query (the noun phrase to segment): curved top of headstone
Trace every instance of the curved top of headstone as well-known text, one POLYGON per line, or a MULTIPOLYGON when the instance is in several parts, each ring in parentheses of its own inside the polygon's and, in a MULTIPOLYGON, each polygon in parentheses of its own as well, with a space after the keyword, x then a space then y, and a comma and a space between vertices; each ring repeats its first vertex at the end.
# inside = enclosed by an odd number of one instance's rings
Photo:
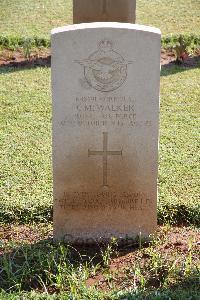
POLYGON ((125 29, 129 29, 139 31, 144 31, 152 33, 159 34, 160 36, 161 32, 160 29, 154 27, 136 24, 125 23, 111 22, 96 22, 94 23, 84 23, 71 25, 55 28, 51 31, 51 33, 52 35, 68 31, 80 30, 87 29, 93 29, 106 28, 125 29))

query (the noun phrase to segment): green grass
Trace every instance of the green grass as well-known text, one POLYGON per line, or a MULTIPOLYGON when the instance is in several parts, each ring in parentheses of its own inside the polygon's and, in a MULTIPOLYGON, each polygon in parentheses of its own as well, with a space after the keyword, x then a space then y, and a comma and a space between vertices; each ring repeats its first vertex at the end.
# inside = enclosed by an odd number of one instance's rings
POLYGON ((34 291, 27 293, 28 292, 14 293, 8 293, 4 292, 0 293, 0 299, 3 300, 74 300, 78 299, 83 300, 199 300, 200 296, 200 292, 190 288, 185 289, 181 288, 177 288, 172 290, 167 290, 155 292, 147 292, 141 293, 135 292, 129 293, 121 291, 114 293, 102 292, 90 291, 87 290, 80 295, 81 298, 72 298, 69 293, 53 294, 54 295, 43 293, 38 293, 34 291))
MULTIPOLYGON (((119 296, 106 296, 104 293, 104 296, 100 294, 100 295, 94 298, 94 294, 93 296, 92 294, 90 298, 81 298, 81 300, 98 300, 96 299, 103 300, 156 300, 167 300, 171 299, 176 300, 199 300, 200 294, 192 291, 184 290, 178 290, 180 289, 173 291, 169 291, 158 293, 154 292, 146 296, 147 295, 128 293, 130 294, 124 293, 119 293, 118 292, 119 296)), ((0 294, 2 300, 23 300, 21 299, 32 300, 69 300, 73 299, 68 297, 70 296, 66 294, 60 295, 50 295, 42 294, 42 295, 35 292, 30 292, 32 293, 25 293, 13 294, 9 295, 4 293, 0 294)))
POLYGON ((23 0, 19 1, 15 0, 1 0, 0 19, 0 32, 6 35, 33 36, 49 36, 50 31, 52 28, 66 25, 72 23, 72 0, 23 0))
POLYGON ((172 1, 164 0, 152 0, 148 1, 144 0, 137 0, 137 23, 142 24, 154 26, 160 28, 163 35, 191 33, 200 34, 200 0, 170 0, 172 1))
POLYGON ((199 224, 200 220, 200 204, 198 199, 200 191, 198 183, 200 178, 199 173, 200 152, 199 149, 200 145, 199 143, 200 139, 198 121, 200 110, 199 106, 200 92, 200 84, 199 80, 200 72, 200 68, 187 70, 187 68, 177 67, 173 67, 171 70, 163 69, 161 80, 161 94, 160 135, 160 161, 159 184, 159 189, 160 211, 163 218, 165 213, 165 207, 169 211, 172 207, 171 214, 172 221, 181 218, 189 223, 199 224))
MULTIPOLYGON (((72 23, 72 0, 23 0, 19 1, 15 0, 1 0, 0 15, 0 34, 8 35, 29 36, 49 36, 50 30, 55 27, 67 25, 72 23)), ((172 34, 189 33, 200 34, 200 4, 199 0, 174 0, 169 2, 168 0, 153 0, 149 1, 143 0, 137 0, 137 23, 141 24, 150 25, 160 28, 164 36, 165 35, 172 34)))
POLYGON ((17 216, 25 218, 33 218, 36 213, 35 207, 37 207, 41 218, 43 214, 48 219, 49 210, 52 200, 51 150, 51 127, 50 82, 50 69, 45 68, 12 72, 12 69, 3 69, 0 79, 1 119, 0 118, 1 134, 0 142, 1 146, 1 168, 0 172, 1 176, 1 205, 10 206, 10 210, 1 211, 1 213, 7 215, 11 220, 17 216), (48 211, 44 210, 47 206, 48 211))
MULTIPOLYGON (((1 130, 0 143, 1 164, 0 171, 0 222, 17 222, 26 223, 34 221, 38 222, 52 220, 52 181, 51 158, 51 105, 50 82, 50 69, 46 68, 25 69, 21 70, 5 68, 1 68, 0 85, 0 97, 1 101, 0 112, 0 126, 1 130)), ((160 135, 159 190, 159 197, 158 214, 160 223, 171 223, 178 224, 182 223, 193 225, 199 225, 200 219, 200 204, 198 200, 199 190, 197 182, 199 178, 199 147, 198 124, 197 119, 199 112, 200 86, 200 68, 192 69, 181 67, 175 67, 168 69, 163 69, 161 79, 161 112, 160 135)))

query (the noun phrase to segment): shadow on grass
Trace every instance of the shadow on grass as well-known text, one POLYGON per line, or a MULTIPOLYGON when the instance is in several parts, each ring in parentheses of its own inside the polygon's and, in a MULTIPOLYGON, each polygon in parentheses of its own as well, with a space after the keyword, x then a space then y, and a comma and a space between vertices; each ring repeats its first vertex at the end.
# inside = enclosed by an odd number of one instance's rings
POLYGON ((200 56, 197 56, 193 57, 189 57, 184 63, 180 64, 175 63, 174 61, 164 65, 161 68, 161 76, 167 76, 175 74, 181 72, 187 71, 191 69, 200 68, 200 56))
POLYGON ((17 205, 13 206, 15 207, 7 205, 7 204, 3 202, 1 203, 0 204, 0 223, 8 224, 15 223, 20 224, 41 223, 52 222, 53 220, 53 205, 45 205, 39 204, 34 206, 28 207, 22 207, 17 205))
MULTIPOLYGON (((28 208, 26 207, 17 206, 13 207, 5 204, 6 203, 0 203, 0 223, 7 224, 15 223, 20 224, 40 223, 53 222, 53 205, 36 205, 28 208)), ((158 224, 161 225, 166 224, 170 224, 176 226, 193 226, 200 227, 200 212, 197 206, 192 206, 176 202, 174 203, 169 203, 158 205, 158 224)))
MULTIPOLYGON (((17 292, 22 291, 26 291, 27 292, 35 289, 42 292, 46 290, 51 293, 62 291, 66 287, 70 287, 73 283, 73 281, 79 282, 80 285, 85 285, 85 280, 104 270, 109 268, 109 263, 111 258, 120 257, 138 250, 138 243, 136 240, 134 243, 116 247, 116 244, 111 242, 110 243, 106 242, 101 244, 95 243, 88 245, 73 245, 60 243, 56 243, 51 239, 46 239, 33 244, 25 244, 21 246, 16 246, 12 245, 5 250, 0 252, 0 290, 17 292)), ((144 247, 148 246, 149 244, 145 242, 144 247)))
POLYGON ((8 63, 2 64, 0 66, 0 73, 5 73, 5 69, 6 70, 9 72, 14 72, 26 69, 30 69, 38 67, 50 67, 51 65, 51 55, 44 57, 34 57, 29 60, 30 59, 23 59, 20 61, 9 61, 8 63))

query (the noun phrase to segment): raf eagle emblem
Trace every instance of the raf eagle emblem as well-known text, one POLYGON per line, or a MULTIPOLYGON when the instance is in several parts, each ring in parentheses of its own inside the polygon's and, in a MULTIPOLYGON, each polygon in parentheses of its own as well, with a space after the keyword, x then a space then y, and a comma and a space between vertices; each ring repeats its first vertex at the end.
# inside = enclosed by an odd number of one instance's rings
POLYGON ((84 67, 84 75, 89 85, 93 88, 99 91, 104 92, 108 92, 113 91, 119 88, 125 81, 127 77, 127 71, 128 65, 132 63, 131 61, 126 61, 120 54, 113 50, 112 42, 108 40, 104 40, 99 43, 98 50, 90 55, 87 59, 74 61, 84 67))

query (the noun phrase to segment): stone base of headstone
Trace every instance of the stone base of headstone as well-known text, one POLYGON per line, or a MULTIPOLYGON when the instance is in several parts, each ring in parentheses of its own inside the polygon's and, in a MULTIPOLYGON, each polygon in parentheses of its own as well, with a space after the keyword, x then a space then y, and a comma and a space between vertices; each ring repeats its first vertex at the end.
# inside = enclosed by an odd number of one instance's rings
POLYGON ((135 23, 136 0, 73 0, 73 23, 76 24, 80 23, 97 22, 118 22, 131 23, 135 23))

